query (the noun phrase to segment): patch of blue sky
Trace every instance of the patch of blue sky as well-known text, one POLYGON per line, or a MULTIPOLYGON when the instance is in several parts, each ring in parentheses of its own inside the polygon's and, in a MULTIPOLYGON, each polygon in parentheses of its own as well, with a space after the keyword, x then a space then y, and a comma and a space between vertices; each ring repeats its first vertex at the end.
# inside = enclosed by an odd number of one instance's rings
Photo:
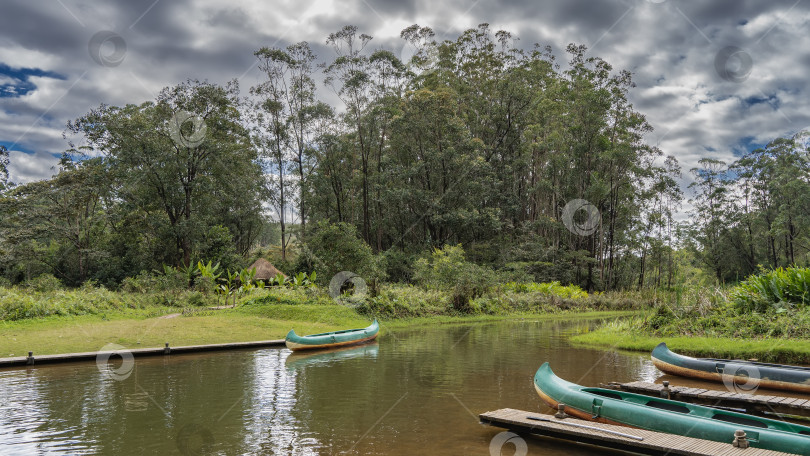
POLYGON ((31 77, 47 77, 56 79, 65 80, 66 77, 57 73, 35 68, 13 68, 0 62, 0 98, 16 98, 27 94, 36 89, 35 83, 31 81, 31 77))

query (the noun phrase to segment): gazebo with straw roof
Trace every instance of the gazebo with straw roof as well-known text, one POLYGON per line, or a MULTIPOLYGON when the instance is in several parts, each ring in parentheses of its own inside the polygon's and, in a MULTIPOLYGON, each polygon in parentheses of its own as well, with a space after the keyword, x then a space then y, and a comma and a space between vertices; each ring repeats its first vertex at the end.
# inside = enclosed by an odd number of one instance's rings
POLYGON ((285 274, 279 270, 271 263, 267 260, 263 258, 260 258, 247 268, 250 269, 255 269, 256 273, 255 280, 261 280, 267 282, 271 279, 273 279, 279 274, 280 274, 287 278, 285 274))

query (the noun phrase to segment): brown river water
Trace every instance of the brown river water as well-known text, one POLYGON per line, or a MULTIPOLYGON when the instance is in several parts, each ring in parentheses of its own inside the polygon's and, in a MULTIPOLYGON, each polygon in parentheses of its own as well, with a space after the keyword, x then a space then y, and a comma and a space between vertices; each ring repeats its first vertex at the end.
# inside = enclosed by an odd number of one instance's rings
MULTIPOLYGON (((95 362, 0 370, 0 455, 77 454, 132 455, 333 455, 490 455, 492 439, 503 430, 478 424, 477 413, 508 407, 539 413, 550 413, 531 386, 534 372, 546 360, 560 377, 589 387, 612 381, 656 380, 661 376, 645 354, 571 347, 565 336, 596 326, 597 321, 534 321, 527 320, 426 327, 392 331, 383 330, 377 343, 332 352, 293 354, 287 349, 246 350, 134 359, 134 365, 122 365, 121 360, 99 367, 95 362)), ((528 455, 605 455, 613 453, 547 440, 527 439, 528 455)), ((515 446, 507 442, 499 454, 512 456, 515 446)))

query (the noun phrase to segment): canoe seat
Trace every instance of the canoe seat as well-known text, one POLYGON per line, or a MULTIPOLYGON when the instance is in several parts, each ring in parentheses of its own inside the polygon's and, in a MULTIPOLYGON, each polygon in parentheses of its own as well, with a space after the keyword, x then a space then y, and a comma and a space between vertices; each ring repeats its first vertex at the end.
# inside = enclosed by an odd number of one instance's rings
POLYGON ((718 414, 713 414, 712 419, 722 421, 743 425, 754 427, 763 428, 768 428, 767 424, 760 421, 754 419, 750 419, 733 415, 718 414))
POLYGON ((585 391, 587 391, 593 394, 613 399, 619 400, 623 400, 623 397, 621 395, 607 391, 596 389, 585 389, 585 391))
POLYGON ((678 413, 689 414, 691 410, 687 407, 671 403, 652 400, 647 402, 646 405, 650 407, 669 411, 678 413))

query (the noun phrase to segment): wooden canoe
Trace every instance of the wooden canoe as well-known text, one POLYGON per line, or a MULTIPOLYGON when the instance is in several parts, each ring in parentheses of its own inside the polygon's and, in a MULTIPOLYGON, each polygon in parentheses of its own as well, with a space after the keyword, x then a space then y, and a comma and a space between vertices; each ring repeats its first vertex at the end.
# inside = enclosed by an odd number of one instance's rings
POLYGON ((544 363, 538 370, 534 378, 535 389, 543 401, 555 409, 560 402, 566 405, 565 412, 578 418, 612 424, 616 424, 712 441, 732 443, 736 429, 745 431, 751 447, 810 456, 810 427, 681 402, 620 391, 584 387, 561 379, 553 373, 548 363, 544 363))
POLYGON ((353 329, 301 336, 297 335, 294 330, 290 330, 285 339, 286 346, 291 350, 324 349, 364 343, 373 340, 377 337, 379 330, 379 325, 376 319, 371 325, 365 328, 353 329))
POLYGON ((651 355, 652 361, 657 368, 668 374, 702 379, 711 381, 724 382, 729 385, 735 384, 744 386, 744 390, 753 390, 758 387, 762 387, 787 391, 810 393, 810 368, 795 366, 754 362, 748 361, 705 358, 696 358, 680 355, 670 351, 664 342, 654 348, 651 355))

